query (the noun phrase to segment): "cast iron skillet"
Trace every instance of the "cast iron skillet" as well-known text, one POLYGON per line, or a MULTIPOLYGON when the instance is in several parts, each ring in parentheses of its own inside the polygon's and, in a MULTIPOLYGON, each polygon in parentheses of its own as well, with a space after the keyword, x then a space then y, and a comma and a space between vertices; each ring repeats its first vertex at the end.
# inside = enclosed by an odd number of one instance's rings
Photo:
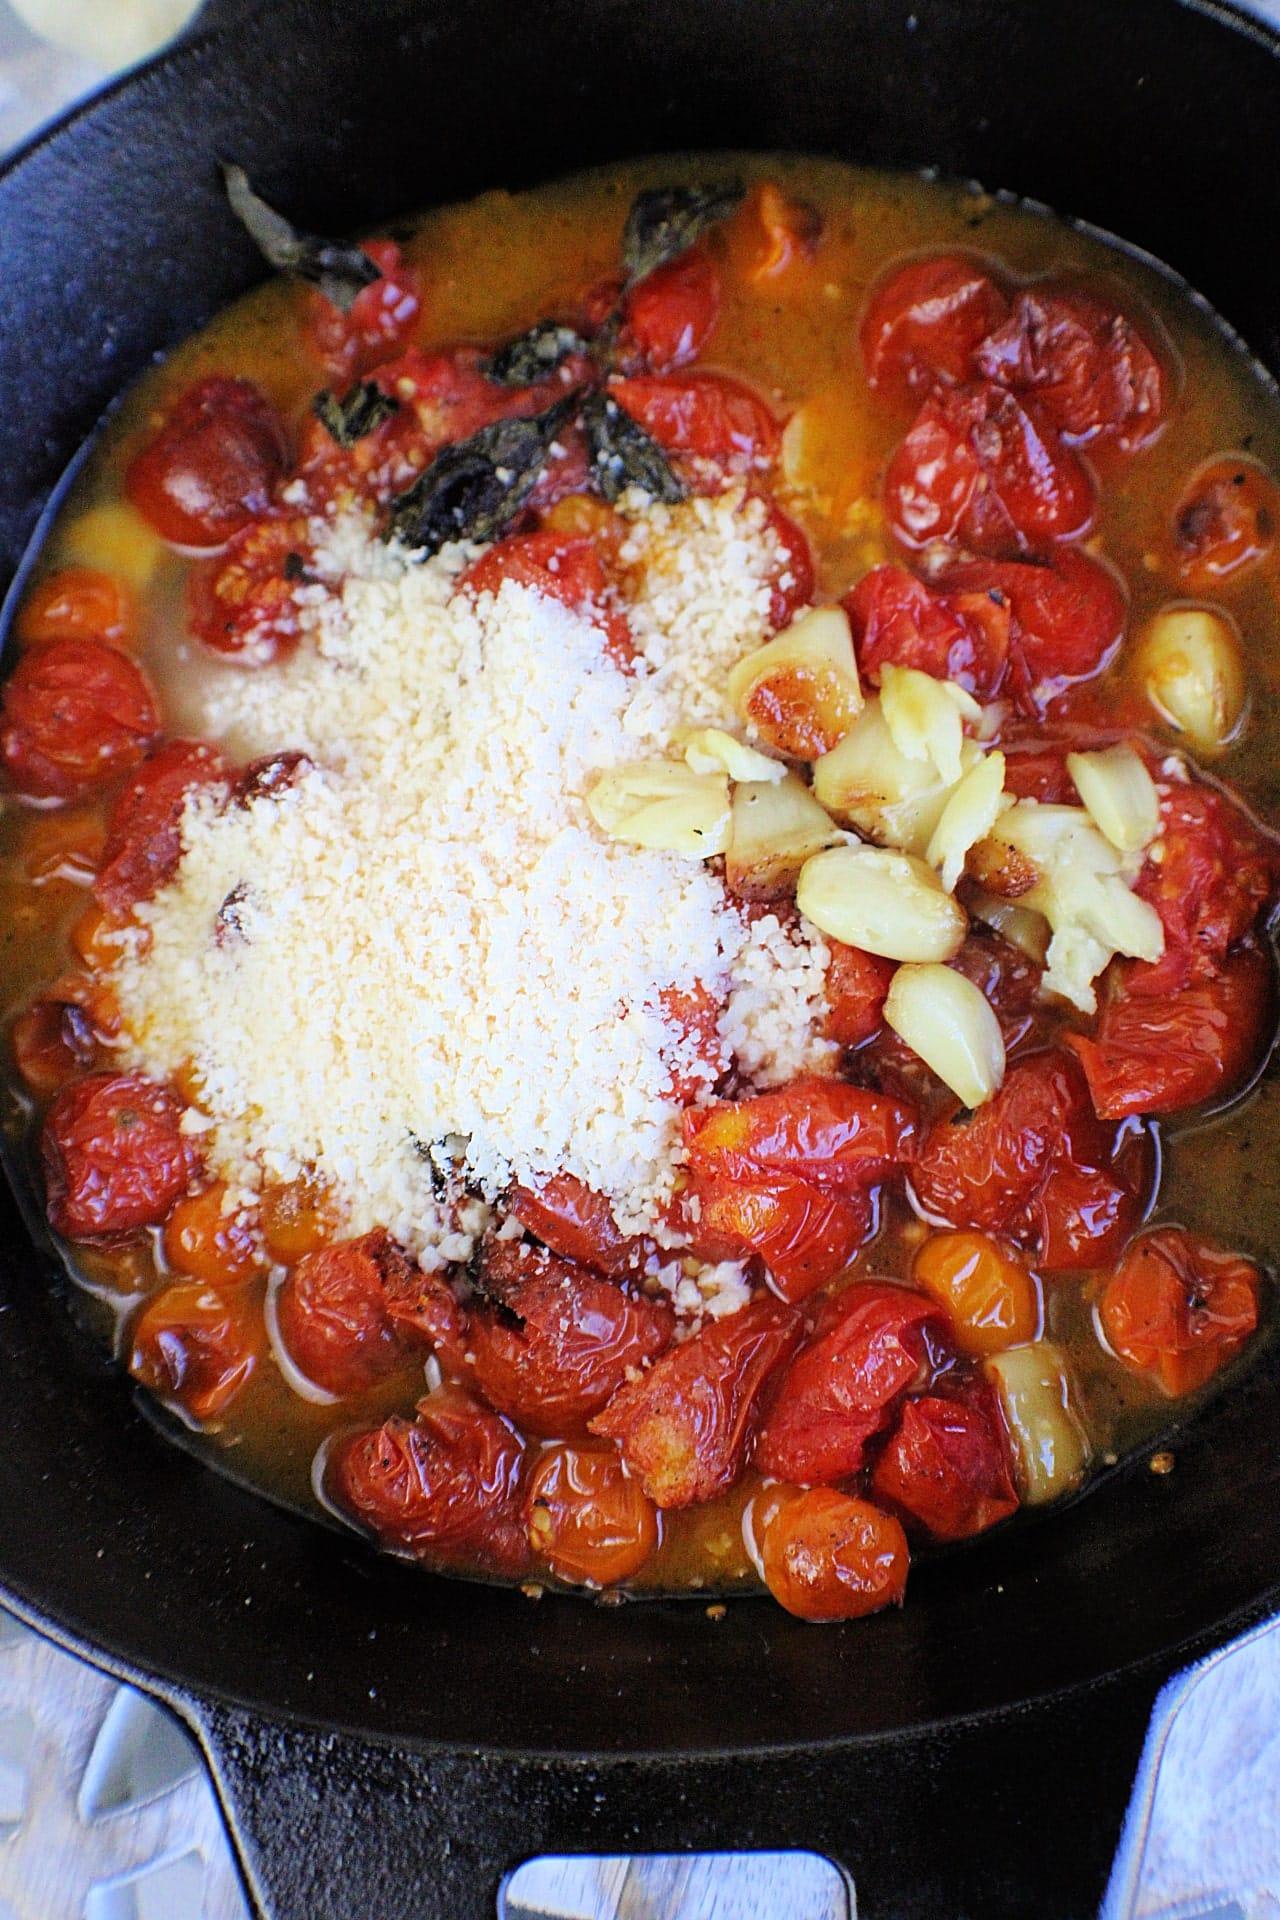
MULTIPOLYGON (((128 1387, 79 1339, 20 1169, 26 1227, 6 1200, 0 1231, 0 1584, 20 1613, 177 1705, 207 1743, 254 1889, 273 1915, 375 1920, 490 1915, 498 1872, 529 1851, 721 1844, 821 1846, 851 1868, 864 1916, 1083 1915, 1096 1905, 1156 1681, 1182 1659, 1263 1611, 1280 1588, 1278 1381, 1271 1360, 1176 1439, 1178 1470, 1162 1480, 1137 1462, 1046 1523, 1025 1525, 919 1573, 906 1612, 837 1630, 803 1627, 766 1602, 741 1601, 716 1625, 689 1602, 606 1609, 423 1578, 241 1491, 161 1440, 135 1410, 128 1387)), ((245 9, 133 77, 22 155, 0 182, 0 569, 13 571, 51 486, 106 404, 147 362, 255 280, 260 266, 224 211, 212 162, 234 155, 271 197, 315 229, 356 229, 407 209, 650 149, 777 146, 975 176, 1101 224, 1173 263, 1280 370, 1280 303, 1272 259, 1280 218, 1280 74, 1277 38, 1224 7, 1153 0, 545 0, 277 2, 245 9)))

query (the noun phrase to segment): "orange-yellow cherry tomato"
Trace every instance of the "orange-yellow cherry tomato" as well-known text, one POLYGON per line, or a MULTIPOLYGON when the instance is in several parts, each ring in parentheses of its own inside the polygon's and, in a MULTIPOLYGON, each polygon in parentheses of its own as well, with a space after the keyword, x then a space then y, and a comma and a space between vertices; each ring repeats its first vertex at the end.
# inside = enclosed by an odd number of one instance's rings
POLYGON ((251 1233, 239 1213, 224 1211, 225 1183, 218 1182, 178 1201, 164 1228, 164 1253, 170 1265, 180 1273, 215 1286, 236 1286, 252 1278, 261 1266, 251 1233))
POLYGON ((1040 1306, 1036 1283, 1030 1272, 986 1234, 968 1231, 934 1233, 919 1249, 913 1265, 913 1281, 948 1310, 959 1345, 967 1352, 985 1355, 1034 1340, 1039 1330, 1040 1306))
POLYGON ((821 1622, 858 1618, 903 1600, 910 1557, 905 1534, 898 1520, 867 1502, 826 1487, 812 1488, 783 1503, 763 1535, 762 1554, 764 1577, 771 1593, 786 1610, 805 1620, 821 1622))
POLYGON ((634 1576, 652 1555, 659 1541, 658 1512, 636 1481, 627 1476, 618 1455, 610 1450, 557 1445, 545 1450, 530 1480, 526 1501, 529 1543, 558 1577, 571 1583, 610 1586, 634 1576))

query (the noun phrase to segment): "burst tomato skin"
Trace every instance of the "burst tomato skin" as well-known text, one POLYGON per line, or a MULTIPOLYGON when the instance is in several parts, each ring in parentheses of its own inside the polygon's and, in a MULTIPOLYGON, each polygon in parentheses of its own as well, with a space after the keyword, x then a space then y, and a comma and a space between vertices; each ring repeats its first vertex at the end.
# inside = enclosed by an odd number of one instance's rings
POLYGON ((271 512, 247 522, 229 538, 221 555, 190 573, 186 608, 192 632, 209 651, 238 659, 242 664, 265 665, 294 651, 301 633, 296 587, 306 579, 307 556, 311 553, 309 526, 304 516, 271 512))
POLYGON ((129 1370, 134 1378, 202 1424, 217 1418, 246 1387, 258 1363, 260 1340, 256 1315, 241 1299, 200 1281, 188 1280, 165 1288, 145 1305, 132 1330, 129 1370))
POLYGON ((99 1049, 91 1012, 77 1000, 62 997, 57 991, 51 991, 39 997, 15 1019, 12 1035, 12 1046, 16 1066, 25 1084, 40 1097, 51 1095, 94 1064, 99 1049))
POLYGON ((1041 1010, 1040 991, 1044 968, 992 930, 975 922, 950 965, 977 986, 998 1018, 1008 1055, 1037 1032, 1041 1010))
POLYGON ((1033 395, 1046 418, 1071 442, 1079 444, 1110 436, 1128 451, 1144 444, 1160 429, 1165 407, 1165 378, 1157 357, 1130 320, 1094 297, 1072 289, 1051 290, 1033 287, 1019 292, 1007 320, 976 349, 975 366, 985 379, 1021 395, 1033 395))
POLYGON ((744 383, 720 374, 697 373, 617 379, 610 381, 611 395, 651 436, 666 453, 689 460, 695 485, 705 479, 711 491, 718 491, 725 477, 753 472, 774 462, 780 445, 780 426, 763 401, 744 383))
POLYGON ((405 265, 400 247, 391 240, 370 240, 362 247, 379 269, 382 277, 361 290, 346 313, 317 291, 309 296, 307 326, 313 344, 333 377, 345 382, 400 350, 414 330, 421 310, 421 288, 417 273, 405 265))
POLYGON ((1151 1375, 1166 1394, 1176 1396, 1197 1389, 1244 1346, 1258 1323, 1259 1276, 1255 1265, 1243 1256, 1221 1252, 1179 1227, 1152 1230, 1133 1241, 1102 1294, 1098 1309, 1102 1329, 1113 1352, 1131 1372, 1151 1375))
POLYGON ((410 1263, 385 1230, 377 1229, 357 1239, 334 1243, 304 1254, 285 1276, 276 1298, 276 1318, 281 1339, 295 1365, 314 1385, 340 1398, 364 1390, 404 1365, 405 1353, 398 1327, 389 1310, 388 1295, 394 1285, 405 1291, 413 1284, 410 1263))
POLYGON ((642 1273, 652 1247, 642 1237, 624 1235, 617 1226, 610 1201, 571 1174, 557 1174, 542 1182, 537 1188, 516 1187, 507 1197, 507 1210, 543 1245, 566 1261, 591 1268, 609 1278, 618 1279, 642 1273))
POLYGON ((777 1089, 736 1102, 723 1102, 685 1115, 684 1128, 690 1168, 695 1172, 745 1179, 775 1176, 798 1178, 837 1192, 863 1191, 913 1159, 916 1143, 916 1114, 908 1104, 837 1079, 805 1076, 777 1089))
POLYGON ((687 364, 698 356, 715 326, 720 304, 720 286, 718 270, 705 249, 697 246, 645 276, 628 290, 623 303, 623 357, 649 373, 662 374, 687 364))
POLYGON ((96 639, 125 651, 135 642, 139 609, 131 589, 120 579, 97 570, 81 567, 62 568, 42 579, 25 599, 17 617, 16 634, 24 646, 57 639, 96 639))
POLYGON ((911 260, 886 274, 874 288, 860 328, 860 342, 870 388, 897 397, 922 396, 937 385, 958 385, 971 377, 974 350, 1008 315, 1008 301, 986 263, 970 255, 946 254, 911 260))
POLYGON ((637 654, 624 613, 608 604, 609 584, 595 540, 583 535, 571 535, 550 529, 509 537, 488 548, 460 577, 458 588, 477 594, 498 592, 504 580, 511 580, 585 614, 604 632, 606 650, 617 665, 630 668, 637 654))
POLYGON ((984 587, 974 591, 958 588, 955 593, 936 591, 896 564, 886 563, 871 569, 841 603, 850 617, 859 667, 864 677, 878 686, 882 667, 887 664, 915 668, 939 679, 954 681, 981 700, 991 699, 999 692, 1009 667, 1011 618, 1007 604, 984 587))
POLYGON ((521 1505, 522 1442, 507 1422, 455 1386, 444 1386, 420 1401, 413 1422, 396 1415, 378 1427, 344 1438, 329 1452, 325 1484, 338 1505, 377 1536, 383 1545, 435 1561, 512 1576, 524 1572, 530 1558, 521 1505))
POLYGON ((1016 1511, 1020 1503, 1012 1479, 1008 1448, 990 1388, 966 1400, 929 1395, 905 1402, 895 1429, 871 1474, 871 1493, 937 1539, 949 1542, 980 1533, 1016 1511))
POLYGON ((759 1416, 761 1397, 771 1377, 793 1352, 804 1332, 799 1313, 777 1301, 759 1298, 725 1320, 710 1323, 655 1362, 639 1380, 627 1382, 589 1426, 594 1434, 616 1441, 629 1471, 656 1506, 666 1510, 709 1500, 733 1484, 744 1466, 759 1416))
POLYGON ((804 1180, 780 1178, 743 1179, 713 1175, 693 1177, 683 1197, 687 1212, 687 1235, 692 1251, 709 1260, 745 1260, 755 1256, 764 1263, 775 1293, 790 1303, 798 1303, 845 1269, 874 1229, 876 1215, 873 1200, 861 1193, 830 1193, 804 1180))
POLYGON ((675 1327, 669 1303, 626 1290, 614 1282, 536 1248, 494 1240, 486 1248, 480 1302, 470 1311, 468 1333, 472 1379, 484 1398, 530 1433, 559 1436, 579 1430, 607 1404, 629 1374, 665 1351, 675 1327))
POLYGON ((1129 971, 1129 992, 1162 993, 1216 975, 1230 947, 1249 933, 1274 904, 1280 877, 1280 843, 1257 827, 1226 795, 1204 785, 1188 784, 1173 787, 1161 800, 1160 861, 1148 859, 1134 890, 1155 908, 1165 929, 1165 951, 1159 961, 1129 971))
POLYGON ((791 1614, 816 1623, 864 1617, 889 1605, 902 1603, 909 1566, 909 1549, 900 1522, 867 1502, 829 1488, 815 1488, 783 1501, 764 1534, 761 1557, 765 1580, 774 1598, 791 1614))
POLYGON ((94 896, 107 910, 118 914, 153 896, 175 873, 181 856, 180 826, 187 795, 198 789, 220 794, 230 791, 230 770, 219 750, 201 742, 173 739, 151 754, 116 798, 110 815, 101 866, 94 882, 94 896))
POLYGON ((637 1574, 656 1549, 660 1536, 659 1514, 612 1450, 555 1445, 544 1450, 529 1479, 525 1497, 526 1524, 531 1547, 561 1580, 600 1587, 612 1586, 637 1574))
POLYGON ((34 799, 78 799, 137 765, 161 731, 159 715, 147 680, 132 660, 97 639, 65 639, 45 641, 23 655, 4 687, 1 703, 0 757, 14 791, 34 799))
POLYGON ((858 1047, 879 1031, 882 1025, 883 1008, 896 967, 896 963, 829 938, 830 961, 825 978, 825 991, 828 1007, 826 1035, 840 1046, 851 1049, 858 1047))
POLYGON ((1221 583, 1258 564, 1272 551, 1280 521, 1280 493, 1270 475, 1247 457, 1215 459, 1194 473, 1173 514, 1174 561, 1184 583, 1194 592, 1211 594, 1221 583))
POLYGON ((1275 1029, 1275 985, 1271 963, 1257 947, 1245 945, 1226 957, 1216 977, 1190 983, 1168 996, 1127 992, 1123 973, 1116 992, 1105 1002, 1093 1035, 1071 1035, 1068 1040, 1083 1066, 1096 1112, 1105 1120, 1137 1115, 1166 1115, 1232 1094, 1252 1076, 1275 1029))
POLYGON ((231 535, 267 509, 275 483, 283 477, 287 462, 287 441, 283 423, 271 402, 250 382, 214 375, 191 386, 172 404, 155 436, 134 457, 125 475, 125 494, 156 532, 173 545, 198 551, 220 548, 231 535))
POLYGON ((815 594, 815 574, 811 550, 807 536, 798 523, 775 502, 768 500, 767 506, 766 532, 771 533, 779 548, 779 563, 770 582, 769 626, 775 633, 787 627, 801 609, 811 604, 815 594))
POLYGON ((888 465, 884 491, 885 509, 894 534, 909 549, 940 542, 958 544, 992 558, 1014 558, 1052 543, 1077 538, 1088 530, 1093 518, 1094 494, 1088 471, 1034 405, 994 386, 976 383, 931 394, 888 465))
POLYGON ((844 1480, 862 1469, 867 1442, 887 1425, 898 1398, 919 1380, 928 1363, 929 1340, 946 1341, 946 1318, 933 1300, 906 1288, 877 1282, 855 1283, 829 1303, 810 1341, 799 1350, 779 1379, 770 1409, 756 1438, 755 1461, 762 1471, 779 1479, 810 1485, 844 1480))
POLYGON ((999 599, 1007 606, 1012 624, 1011 655, 1017 689, 1030 695, 1032 708, 1066 687, 1093 676, 1107 664, 1123 636, 1126 614, 1125 594, 1112 572, 1087 556, 1069 549, 1056 554, 1052 563, 975 561, 956 563, 942 577, 949 592, 999 599))
POLYGON ((166 1222, 163 1235, 165 1258, 174 1270, 209 1287, 228 1289, 242 1285, 260 1273, 262 1265, 252 1234, 238 1213, 223 1211, 227 1185, 220 1181, 178 1200, 166 1222))
POLYGON ((138 1073, 99 1072, 69 1085, 56 1097, 45 1119, 41 1144, 48 1218, 55 1231, 75 1240, 109 1240, 162 1222, 199 1170, 198 1153, 178 1126, 185 1107, 173 1090, 138 1073))

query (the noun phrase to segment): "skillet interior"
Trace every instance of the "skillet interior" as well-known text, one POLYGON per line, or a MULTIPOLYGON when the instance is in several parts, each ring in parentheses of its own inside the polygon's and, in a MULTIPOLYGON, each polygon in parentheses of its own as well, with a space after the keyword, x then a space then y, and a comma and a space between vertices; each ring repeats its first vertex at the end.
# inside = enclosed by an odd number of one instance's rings
MULTIPOLYGON (((1054 11, 1007 0, 735 0, 731 21, 721 0, 522 0, 480 0, 465 9, 294 0, 255 11, 165 57, 50 136, 0 179, 0 566, 11 570, 47 491, 100 410, 156 350, 182 337, 256 277, 251 249, 231 229, 214 179, 214 155, 240 158, 269 196, 317 228, 357 228, 408 208, 648 149, 727 146, 802 147, 892 166, 925 164, 1027 193, 1119 232, 1173 263, 1225 313, 1273 369, 1280 368, 1280 298, 1262 265, 1280 221, 1280 77, 1273 38, 1224 12, 1161 0, 1080 0, 1054 11)), ((1075 1506, 922 1571, 905 1614, 816 1634, 761 1602, 738 1602, 714 1629, 698 1606, 663 1603, 613 1610, 426 1580, 244 1494, 162 1442, 131 1408, 128 1389, 78 1340, 60 1304, 56 1269, 7 1205, 0 1223, 0 1292, 6 1389, 0 1400, 0 1582, 26 1611, 129 1668, 279 1716, 318 1719, 378 1737, 507 1749, 610 1752, 750 1748, 904 1731, 1032 1698, 1172 1651, 1259 1606, 1280 1587, 1274 1355, 1179 1438, 1176 1474, 1123 1471, 1075 1506)))

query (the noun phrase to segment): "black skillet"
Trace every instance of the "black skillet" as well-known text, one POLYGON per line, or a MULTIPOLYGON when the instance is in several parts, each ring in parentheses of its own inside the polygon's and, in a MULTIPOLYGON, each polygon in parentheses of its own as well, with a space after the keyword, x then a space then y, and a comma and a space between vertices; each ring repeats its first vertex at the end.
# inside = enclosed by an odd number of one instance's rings
MULTIPOLYGON (((278 1920, 471 1920, 491 1913, 500 1870, 533 1851, 804 1844, 829 1850, 855 1874, 863 1919, 1086 1915, 1096 1907, 1157 1680, 1267 1608, 1280 1590, 1280 1391, 1272 1358, 1176 1438, 1177 1471, 1159 1479, 1136 1461, 1071 1508, 920 1570, 906 1612, 837 1630, 802 1627, 765 1602, 740 1601, 718 1625, 690 1602, 604 1608, 426 1579, 242 1491, 164 1442, 136 1412, 129 1390, 77 1336, 26 1189, 26 1227, 6 1199, 0 1230, 0 1587, 21 1614, 174 1704, 207 1745, 254 1891, 278 1920)), ((783 146, 981 178, 1117 231, 1176 266, 1280 371, 1280 42, 1227 7, 1149 0, 478 0, 457 8, 409 0, 281 0, 260 8, 233 4, 231 15, 81 112, 19 158, 0 180, 0 572, 13 571, 50 489, 105 405, 149 361, 253 282, 261 266, 225 212, 213 158, 238 157, 269 196, 315 230, 353 230, 415 207, 651 149, 783 146)))

